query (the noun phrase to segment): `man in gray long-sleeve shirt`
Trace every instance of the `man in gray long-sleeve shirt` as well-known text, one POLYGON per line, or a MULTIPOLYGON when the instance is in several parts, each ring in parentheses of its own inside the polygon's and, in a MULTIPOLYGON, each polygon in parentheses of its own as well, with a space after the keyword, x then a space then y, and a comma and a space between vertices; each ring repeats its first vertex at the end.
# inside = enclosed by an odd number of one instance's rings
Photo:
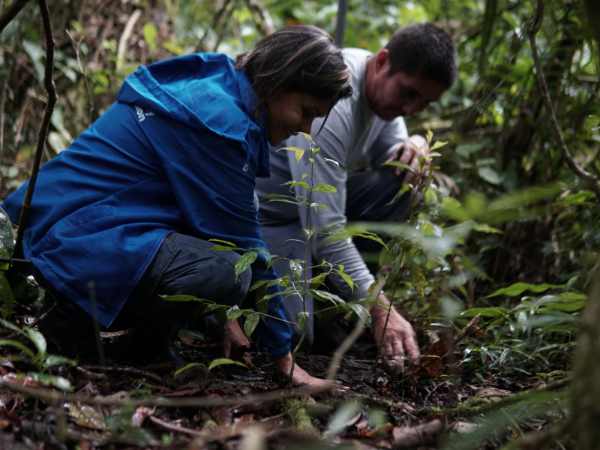
MULTIPOLYGON (((279 257, 275 262, 276 268, 282 274, 290 273, 290 260, 309 258, 317 263, 324 260, 336 267, 343 266, 345 272, 352 277, 355 287, 351 292, 338 276, 331 280, 344 298, 365 298, 374 278, 351 239, 331 242, 324 231, 338 229, 346 225, 348 218, 367 220, 397 220, 408 211, 409 193, 393 206, 388 204, 412 173, 397 177, 393 168, 381 168, 384 162, 396 159, 414 168, 418 165, 416 154, 427 150, 420 145, 426 141, 418 137, 410 140, 402 116, 415 114, 440 97, 452 84, 456 76, 455 50, 450 37, 432 24, 418 24, 398 30, 385 47, 375 54, 359 49, 344 49, 344 59, 352 75, 353 96, 337 103, 326 119, 307 123, 306 132, 311 134, 320 152, 312 161, 307 152, 284 151, 283 147, 310 148, 305 136, 297 135, 287 140, 283 146, 271 153, 271 178, 258 180, 256 189, 260 199, 260 211, 264 238, 273 254, 279 257), (312 192, 311 202, 323 206, 307 208, 301 204, 271 200, 288 200, 291 194, 298 200, 306 199, 307 189, 303 181, 310 184, 323 183, 334 187, 336 192, 312 192), (310 248, 306 248, 307 235, 305 230, 314 230, 310 248)), ((377 305, 371 308, 373 333, 380 352, 391 368, 402 368, 405 353, 413 362, 419 358, 419 352, 412 327, 393 307, 386 323, 389 301, 381 291, 377 305)), ((303 304, 299 295, 291 295, 285 300, 290 320, 296 321, 299 312, 306 310, 309 314, 305 329, 308 342, 313 340, 312 299, 303 304)))

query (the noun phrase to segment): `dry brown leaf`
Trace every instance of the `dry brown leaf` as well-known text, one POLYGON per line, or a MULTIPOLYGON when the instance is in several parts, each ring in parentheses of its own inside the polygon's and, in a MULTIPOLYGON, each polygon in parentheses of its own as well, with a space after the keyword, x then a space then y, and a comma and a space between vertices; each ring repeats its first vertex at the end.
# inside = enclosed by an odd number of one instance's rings
POLYGON ((107 428, 103 413, 100 411, 90 406, 76 403, 65 403, 64 406, 69 416, 75 424, 88 429, 99 430, 103 431, 107 428))

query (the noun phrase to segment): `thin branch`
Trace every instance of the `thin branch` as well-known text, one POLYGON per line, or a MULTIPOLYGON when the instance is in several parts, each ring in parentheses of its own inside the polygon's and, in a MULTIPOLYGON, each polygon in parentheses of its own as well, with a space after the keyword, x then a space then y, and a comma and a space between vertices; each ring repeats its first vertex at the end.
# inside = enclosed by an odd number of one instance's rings
POLYGON ((544 10, 544 5, 543 0, 537 0, 536 16, 534 17, 532 25, 529 30, 528 36, 534 62, 537 80, 542 93, 542 97, 546 107, 550 113, 552 125, 557 137, 560 148, 568 165, 575 174, 589 185, 596 195, 597 199, 600 200, 600 179, 580 166, 573 156, 567 144, 561 129, 541 65, 535 37, 541 26, 544 10))
POLYGON ((54 58, 54 42, 48 8, 46 0, 38 0, 44 28, 46 44, 46 52, 45 73, 44 82, 48 97, 41 126, 38 135, 38 140, 33 168, 28 187, 23 204, 19 220, 14 256, 21 254, 23 234, 26 228, 33 195, 41 161, 49 130, 50 121, 56 100, 56 92, 53 78, 54 58))
POLYGON ((29 0, 15 0, 13 4, 7 8, 5 12, 0 16, 0 34, 4 29, 16 16, 25 6, 29 0))
POLYGON ((126 53, 127 49, 127 45, 132 33, 136 23, 139 19, 142 13, 142 10, 136 9, 129 18, 127 22, 123 32, 119 40, 118 47, 116 63, 116 69, 119 73, 123 68, 126 53))
POLYGON ((144 399, 118 399, 110 397, 93 397, 86 395, 60 392, 52 389, 37 387, 28 387, 0 379, 0 387, 18 393, 50 403, 63 402, 78 402, 90 405, 127 407, 150 406, 172 408, 234 406, 252 405, 286 399, 291 397, 311 395, 331 390, 334 386, 326 386, 317 388, 306 386, 293 389, 282 389, 264 393, 234 397, 217 397, 213 396, 180 398, 174 399, 159 397, 151 397, 144 399))
POLYGON ((247 8, 256 15, 258 19, 257 22, 257 26, 263 35, 267 36, 273 33, 275 29, 272 18, 267 9, 261 4, 259 0, 246 0, 247 8))
MULTIPOLYGON (((348 335, 335 352, 333 356, 327 372, 327 380, 334 380, 341 365, 341 362, 344 356, 364 330, 366 322, 366 318, 362 316, 359 316, 358 320, 352 332, 348 335)), ((386 277, 382 277, 372 286, 368 301, 369 304, 376 300, 386 281, 386 277)))

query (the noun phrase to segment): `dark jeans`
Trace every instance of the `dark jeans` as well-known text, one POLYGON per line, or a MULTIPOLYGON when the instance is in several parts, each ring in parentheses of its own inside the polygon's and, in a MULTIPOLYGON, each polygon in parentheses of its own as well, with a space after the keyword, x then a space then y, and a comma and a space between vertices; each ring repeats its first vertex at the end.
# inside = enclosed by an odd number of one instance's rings
MULTIPOLYGON (((127 302, 111 327, 104 331, 127 328, 133 328, 133 340, 132 344, 140 360, 149 355, 137 351, 146 350, 152 353, 164 353, 178 329, 193 322, 204 308, 198 302, 173 302, 162 299, 160 295, 186 294, 228 305, 241 304, 248 291, 252 276, 249 268, 236 279, 234 267, 240 256, 236 252, 212 250, 213 243, 186 235, 173 232, 166 238, 133 294, 127 302)), ((42 333, 57 337, 57 344, 65 353, 76 354, 94 347, 90 341, 94 340, 93 330, 94 326, 93 320, 76 305, 59 299, 56 306, 40 324, 42 333)))
MULTIPOLYGON (((395 200, 396 195, 402 187, 403 177, 394 175, 393 169, 384 168, 377 170, 362 172, 350 175, 347 181, 347 192, 346 215, 349 222, 355 221, 396 222, 405 220, 408 215, 410 206, 410 193, 406 193, 395 200)), ((280 275, 290 274, 289 259, 305 259, 304 233, 299 223, 294 222, 280 225, 272 225, 263 227, 263 234, 271 252, 283 258, 274 261, 274 267, 280 275)), ((294 322, 299 312, 304 311, 309 312, 309 318, 305 324, 305 342, 310 345, 314 342, 319 342, 319 348, 331 347, 327 342, 332 337, 337 342, 331 321, 313 321, 315 306, 311 297, 304 300, 298 295, 288 295, 284 300, 284 306, 289 320, 294 322)), ((370 240, 354 238, 354 243, 361 252, 375 253, 381 251, 381 246, 370 240)), ((301 330, 296 329, 296 335, 300 336, 301 330)))

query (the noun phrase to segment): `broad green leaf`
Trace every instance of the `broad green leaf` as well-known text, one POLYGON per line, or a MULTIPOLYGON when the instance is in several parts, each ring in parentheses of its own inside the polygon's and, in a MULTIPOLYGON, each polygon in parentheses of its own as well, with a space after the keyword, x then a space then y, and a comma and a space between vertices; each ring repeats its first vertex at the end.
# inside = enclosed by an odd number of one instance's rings
POLYGON ((478 169, 478 173, 481 178, 491 184, 498 185, 502 182, 502 177, 493 169, 489 167, 482 167, 478 169))
POLYGON ((248 367, 244 364, 238 361, 233 360, 228 358, 218 358, 210 362, 208 369, 209 371, 217 367, 225 365, 234 365, 246 368, 248 367))
POLYGON ((311 187, 309 183, 305 181, 301 180, 297 181, 289 181, 285 183, 284 184, 291 187, 300 187, 304 189, 309 190, 311 187))
POLYGON ((562 285, 546 284, 532 284, 521 282, 517 282, 507 287, 499 289, 495 291, 491 294, 486 297, 490 298, 500 296, 516 297, 527 291, 538 293, 544 292, 550 289, 556 288, 560 288, 562 285))
POLYGON ((411 167, 408 165, 399 161, 387 161, 382 165, 386 166, 399 168, 404 169, 411 172, 413 171, 411 167))
POLYGON ((336 193, 337 191, 336 187, 332 185, 324 183, 317 183, 312 187, 312 191, 314 192, 327 193, 336 193))
POLYGON ((236 279, 243 273, 256 261, 258 254, 256 251, 250 251, 245 253, 239 258, 234 267, 236 279))
POLYGON ((38 331, 34 329, 30 328, 25 328, 25 332, 29 338, 35 346, 40 356, 45 357, 47 350, 47 344, 46 340, 42 334, 38 331))
POLYGON ((310 286, 313 288, 317 288, 321 286, 325 281, 329 273, 325 272, 324 272, 314 277, 310 280, 310 286))
POLYGON ((251 337, 260 321, 260 314, 256 312, 250 312, 245 318, 243 329, 247 337, 251 337))
POLYGON ((202 368, 206 369, 206 367, 204 364, 197 362, 191 362, 178 369, 174 372, 174 376, 175 378, 181 375, 189 370, 196 368, 202 368))
POLYGON ((0 319, 0 325, 3 327, 15 332, 24 336, 27 336, 24 331, 15 325, 8 321, 1 318, 0 319))
POLYGON ((237 319, 243 315, 244 311, 240 309, 238 305, 233 305, 235 306, 232 306, 226 310, 226 316, 227 320, 235 320, 237 319))

